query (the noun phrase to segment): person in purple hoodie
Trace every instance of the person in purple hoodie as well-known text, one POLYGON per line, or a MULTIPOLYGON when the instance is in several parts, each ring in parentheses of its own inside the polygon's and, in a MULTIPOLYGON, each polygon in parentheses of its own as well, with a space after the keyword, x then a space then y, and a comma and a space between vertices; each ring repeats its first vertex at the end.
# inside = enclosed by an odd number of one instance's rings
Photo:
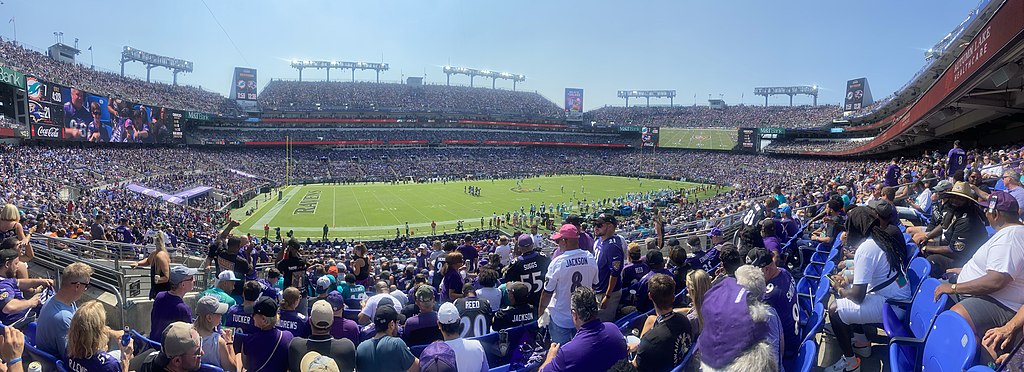
POLYGON ((288 331, 284 331, 276 328, 279 319, 278 314, 278 303, 270 297, 262 296, 252 305, 253 324, 256 329, 250 334, 237 337, 241 342, 241 352, 243 356, 243 365, 247 371, 259 372, 280 371, 288 370, 288 346, 294 336, 288 331))

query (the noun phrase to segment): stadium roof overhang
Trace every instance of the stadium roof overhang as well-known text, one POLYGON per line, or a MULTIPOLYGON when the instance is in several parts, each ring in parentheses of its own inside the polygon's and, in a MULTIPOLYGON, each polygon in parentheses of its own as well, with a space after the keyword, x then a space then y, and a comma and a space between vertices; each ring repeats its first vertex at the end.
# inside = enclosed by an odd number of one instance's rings
POLYGON ((1024 26, 1024 0, 1006 1, 969 44, 964 47, 957 58, 915 103, 886 119, 893 124, 874 139, 852 149, 827 153, 804 153, 808 155, 868 155, 894 151, 926 142, 939 137, 951 137, 965 130, 1008 117, 1024 114, 1024 26))

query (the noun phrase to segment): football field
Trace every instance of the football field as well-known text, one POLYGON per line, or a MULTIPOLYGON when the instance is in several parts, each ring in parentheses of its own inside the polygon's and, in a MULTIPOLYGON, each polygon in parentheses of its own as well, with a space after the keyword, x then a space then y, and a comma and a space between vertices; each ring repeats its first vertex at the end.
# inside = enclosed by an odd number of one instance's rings
POLYGON ((289 230, 294 230, 295 237, 319 239, 325 223, 329 228, 329 237, 365 239, 394 238, 396 227, 404 235, 407 222, 413 236, 431 235, 430 221, 437 221, 437 234, 455 232, 457 221, 463 220, 466 232, 480 228, 480 218, 485 217, 484 228, 493 213, 502 214, 524 208, 528 214, 531 205, 566 203, 574 206, 577 200, 594 200, 623 196, 628 193, 655 190, 689 188, 700 184, 686 182, 586 175, 526 178, 519 187, 516 180, 489 180, 418 184, 409 184, 305 185, 282 188, 283 200, 277 201, 277 193, 259 195, 242 208, 232 212, 232 217, 241 221, 238 231, 263 236, 263 226, 280 227, 283 235, 289 230), (473 196, 465 192, 467 186, 480 187, 480 196, 473 196), (244 213, 251 208, 257 208, 249 217, 244 213))
POLYGON ((660 129, 659 146, 667 148, 701 149, 714 150, 730 150, 734 148, 737 142, 737 130, 733 129, 702 129, 670 128, 664 127, 660 129))

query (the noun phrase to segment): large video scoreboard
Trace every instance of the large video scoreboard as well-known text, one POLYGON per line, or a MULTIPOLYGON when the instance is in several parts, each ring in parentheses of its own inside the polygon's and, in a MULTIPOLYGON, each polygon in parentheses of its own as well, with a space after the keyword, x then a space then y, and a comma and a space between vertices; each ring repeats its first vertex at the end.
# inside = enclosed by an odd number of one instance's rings
POLYGON ((737 149, 740 151, 755 152, 759 151, 759 146, 760 142, 758 129, 754 128, 738 128, 738 145, 737 149))

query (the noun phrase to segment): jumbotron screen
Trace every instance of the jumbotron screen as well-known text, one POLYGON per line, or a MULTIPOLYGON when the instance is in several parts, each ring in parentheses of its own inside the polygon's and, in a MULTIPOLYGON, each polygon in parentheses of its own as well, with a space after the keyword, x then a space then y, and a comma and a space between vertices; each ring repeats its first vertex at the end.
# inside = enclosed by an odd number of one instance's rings
POLYGON ((758 129, 754 128, 738 128, 739 147, 737 149, 740 151, 746 151, 755 152, 759 150, 759 136, 758 129))
POLYGON ((708 129, 674 128, 662 127, 660 135, 660 147, 667 148, 701 149, 714 150, 731 150, 736 146, 737 140, 737 133, 735 130, 721 129, 708 129))

